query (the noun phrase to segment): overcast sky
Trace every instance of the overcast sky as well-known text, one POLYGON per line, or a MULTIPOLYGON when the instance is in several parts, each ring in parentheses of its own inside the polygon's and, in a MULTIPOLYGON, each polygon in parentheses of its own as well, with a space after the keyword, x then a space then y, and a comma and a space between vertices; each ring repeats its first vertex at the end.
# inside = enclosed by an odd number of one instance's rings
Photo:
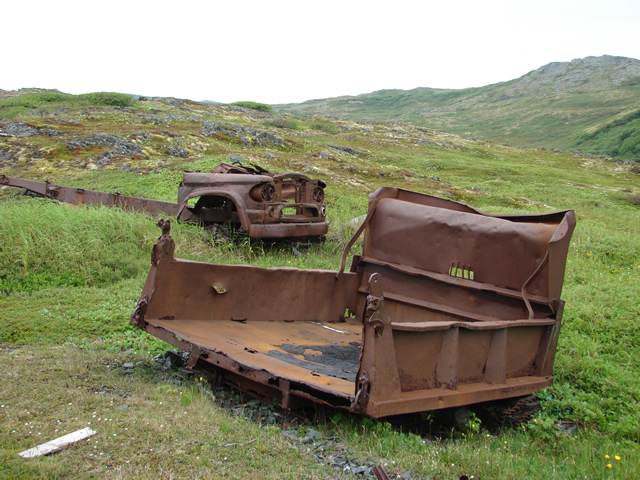
POLYGON ((227 102, 248 100, 271 104, 302 102, 306 100, 367 93, 381 89, 454 88, 477 87, 517 78, 550 62, 608 54, 640 59, 640 0, 504 0, 396 1, 359 0, 183 1, 113 0, 98 2, 60 0, 13 1, 3 2, 0 35, 0 89, 12 90, 24 87, 54 88, 72 94, 105 91, 227 102))

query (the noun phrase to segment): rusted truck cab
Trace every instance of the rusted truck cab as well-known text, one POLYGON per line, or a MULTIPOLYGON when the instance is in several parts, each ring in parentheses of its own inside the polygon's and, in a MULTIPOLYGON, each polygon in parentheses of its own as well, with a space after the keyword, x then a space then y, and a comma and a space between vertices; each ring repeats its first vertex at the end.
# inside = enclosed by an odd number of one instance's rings
POLYGON ((530 215, 489 215, 460 203, 394 188, 380 188, 370 196, 368 215, 344 250, 339 271, 209 264, 176 259, 173 254, 175 248, 167 223, 153 251, 151 269, 130 323, 190 353, 189 367, 210 371, 233 384, 280 396, 285 408, 310 400, 374 417, 440 409, 527 395, 550 385, 564 302, 561 297, 566 258, 576 218, 572 210, 530 215), (353 257, 350 272, 344 268, 351 248, 361 233, 365 233, 362 253, 353 257))
POLYGON ((327 185, 321 180, 315 180, 303 174, 290 172, 274 175, 258 167, 250 167, 222 163, 210 173, 200 173, 186 172, 179 188, 178 199, 178 217, 197 220, 206 225, 220 224, 233 226, 254 238, 318 237, 326 234, 328 227, 324 202, 324 189, 327 185))

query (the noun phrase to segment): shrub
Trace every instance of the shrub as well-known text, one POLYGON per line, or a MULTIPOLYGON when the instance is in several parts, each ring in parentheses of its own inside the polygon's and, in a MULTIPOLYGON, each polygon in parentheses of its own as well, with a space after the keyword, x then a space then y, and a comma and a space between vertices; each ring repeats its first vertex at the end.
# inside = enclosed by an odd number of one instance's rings
POLYGON ((273 120, 266 122, 267 125, 279 128, 296 130, 299 129, 299 125, 297 121, 293 119, 278 118, 273 120))
POLYGON ((239 102, 234 102, 230 105, 234 105, 259 111, 269 113, 273 113, 273 108, 269 105, 261 103, 250 101, 237 101, 239 102))
POLYGON ((628 136, 621 144, 619 148, 619 154, 622 156, 627 156, 633 158, 640 158, 640 134, 632 136, 628 136))
POLYGON ((126 107, 132 105, 134 99, 132 95, 112 92, 98 92, 86 94, 78 95, 78 99, 83 103, 94 105, 109 106, 115 106, 126 107))
POLYGON ((324 132, 325 133, 333 135, 334 135, 340 132, 339 131, 338 127, 331 123, 325 122, 315 122, 310 125, 312 129, 324 132))

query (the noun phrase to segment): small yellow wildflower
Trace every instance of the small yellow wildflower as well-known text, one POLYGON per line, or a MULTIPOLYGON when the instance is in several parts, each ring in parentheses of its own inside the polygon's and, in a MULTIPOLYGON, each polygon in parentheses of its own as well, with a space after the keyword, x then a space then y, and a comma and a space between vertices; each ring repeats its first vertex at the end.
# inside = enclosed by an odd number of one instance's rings
POLYGON ((505 440, 504 443, 506 446, 508 442, 505 440))
POLYGON ((621 459, 621 457, 617 455, 613 458, 615 458, 615 460, 620 461, 621 459))
POLYGON ((609 455, 605 455, 605 457, 604 458, 608 460, 609 458, 610 460, 610 456, 609 455))
POLYGON ((607 468, 612 468, 612 465, 611 464, 607 464, 607 468))

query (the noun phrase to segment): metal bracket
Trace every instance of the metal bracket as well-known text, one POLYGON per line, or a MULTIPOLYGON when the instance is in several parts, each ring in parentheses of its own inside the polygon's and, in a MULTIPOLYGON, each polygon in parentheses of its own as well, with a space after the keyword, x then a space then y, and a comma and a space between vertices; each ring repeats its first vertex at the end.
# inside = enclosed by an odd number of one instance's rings
POLYGON ((189 359, 186 366, 186 370, 191 371, 196 365, 202 353, 202 352, 199 346, 191 344, 189 351, 189 359))
POLYGON ((162 234, 158 239, 157 243, 152 247, 151 262, 152 266, 156 266, 160 260, 173 260, 174 258, 175 244, 173 240, 170 236, 171 226, 171 221, 168 219, 161 219, 157 222, 157 226, 162 229, 162 234))
POLYGON ((369 277, 369 293, 366 299, 363 315, 362 347, 359 370, 355 396, 352 406, 353 410, 375 415, 376 410, 380 402, 399 398, 401 392, 391 321, 386 311, 381 278, 377 272, 369 277))
POLYGON ((355 411, 364 411, 366 407, 369 397, 370 381, 367 373, 368 372, 364 371, 359 374, 357 385, 355 397, 351 405, 351 409, 355 411))
POLYGON ((384 333, 385 323, 380 317, 378 310, 383 301, 383 298, 372 295, 368 295, 366 301, 365 314, 365 318, 364 322, 369 326, 373 327, 376 337, 380 336, 384 333))
POLYGON ((145 323, 144 318, 146 311, 148 303, 148 296, 144 295, 139 301, 131 316, 130 320, 130 324, 143 329, 145 323))

